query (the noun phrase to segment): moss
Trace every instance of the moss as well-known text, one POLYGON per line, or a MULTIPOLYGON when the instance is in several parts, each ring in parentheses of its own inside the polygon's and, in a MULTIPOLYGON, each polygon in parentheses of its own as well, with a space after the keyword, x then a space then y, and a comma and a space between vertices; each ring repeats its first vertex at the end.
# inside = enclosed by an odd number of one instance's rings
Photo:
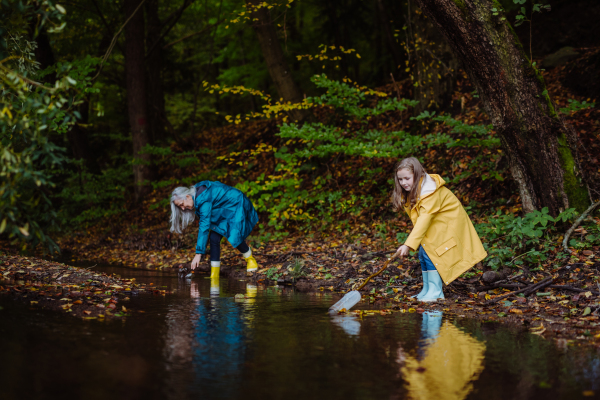
POLYGON ((453 0, 457 7, 464 13, 468 10, 465 9, 467 8, 466 4, 464 0, 453 0))
POLYGON ((572 153, 567 141, 565 134, 561 132, 558 138, 558 150, 563 171, 564 186, 568 199, 570 207, 574 207, 580 213, 584 211, 589 205, 589 197, 586 189, 580 185, 580 181, 575 174, 575 161, 572 153))
POLYGON ((453 1, 455 4, 460 10, 463 16, 468 22, 469 18, 470 20, 467 8, 467 6, 464 0, 453 0, 453 1))

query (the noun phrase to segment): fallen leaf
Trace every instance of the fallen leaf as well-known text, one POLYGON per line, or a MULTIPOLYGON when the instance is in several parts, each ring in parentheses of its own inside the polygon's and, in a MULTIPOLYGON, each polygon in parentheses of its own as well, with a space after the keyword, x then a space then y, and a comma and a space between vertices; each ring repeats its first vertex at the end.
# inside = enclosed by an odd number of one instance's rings
POLYGON ((82 301, 80 300, 76 300, 76 301, 72 303, 74 304, 82 304, 82 301))
POLYGON ((519 314, 523 314, 522 310, 521 310, 514 308, 509 310, 510 313, 519 314))
POLYGON ((91 314, 91 311, 86 311, 88 310, 84 311, 83 310, 84 314, 89 315, 91 314))

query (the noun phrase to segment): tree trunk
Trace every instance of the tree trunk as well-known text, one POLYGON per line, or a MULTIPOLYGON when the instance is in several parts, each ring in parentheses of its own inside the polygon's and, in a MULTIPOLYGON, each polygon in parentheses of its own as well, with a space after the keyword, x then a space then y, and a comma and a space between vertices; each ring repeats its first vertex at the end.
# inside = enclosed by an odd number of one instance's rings
POLYGON ((162 76, 163 42, 160 38, 162 25, 159 18, 158 7, 158 0, 147 0, 145 6, 148 25, 147 30, 146 43, 148 47, 158 42, 153 49, 146 49, 151 52, 147 55, 146 62, 146 72, 148 119, 148 130, 151 143, 155 143, 164 138, 166 117, 162 76))
MULTIPOLYGON (((248 8, 252 10, 251 14, 253 21, 252 25, 255 31, 270 75, 275 85, 279 97, 283 99, 283 102, 298 103, 302 102, 303 98, 303 93, 294 81, 292 77, 277 36, 277 33, 270 19, 270 15, 268 9, 264 7, 257 7, 257 5, 263 3, 259 0, 245 0, 248 8)), ((291 110, 290 115, 291 119, 297 121, 303 121, 310 117, 310 112, 307 110, 291 110)))
POLYGON ((385 38, 387 44, 394 64, 393 72, 395 76, 397 71, 403 69, 404 59, 400 46, 395 39, 393 29, 389 21, 390 13, 388 12, 383 0, 376 0, 378 18, 382 27, 385 38))
POLYGON ((144 39, 145 35, 143 10, 139 9, 135 12, 141 0, 124 0, 125 20, 135 13, 125 28, 125 63, 127 98, 129 120, 132 139, 134 163, 133 167, 134 177, 135 199, 139 201, 147 191, 147 186, 142 185, 144 181, 152 179, 151 169, 149 165, 150 159, 149 155, 141 153, 142 148, 149 143, 149 137, 147 119, 144 57, 145 53, 144 39))
POLYGON ((417 0, 422 11, 432 19, 445 37, 479 93, 485 108, 501 140, 510 161, 512 174, 518 184, 524 211, 530 212, 547 206, 552 216, 571 206, 582 212, 589 204, 589 196, 582 182, 576 149, 574 132, 557 113, 547 91, 542 76, 530 63, 514 31, 501 14, 494 16, 491 9, 498 6, 494 0, 417 0))

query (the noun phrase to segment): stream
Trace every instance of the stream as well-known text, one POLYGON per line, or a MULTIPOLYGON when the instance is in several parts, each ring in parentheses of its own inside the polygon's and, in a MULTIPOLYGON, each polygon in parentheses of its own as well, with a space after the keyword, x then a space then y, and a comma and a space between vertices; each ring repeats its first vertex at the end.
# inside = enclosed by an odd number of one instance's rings
MULTIPOLYGON (((166 295, 139 294, 123 304, 131 311, 130 316, 106 321, 77 319, 64 314, 36 309, 0 296, 0 399, 310 399, 552 399, 600 398, 600 350, 562 344, 497 324, 447 316, 439 312, 378 314, 360 317, 353 314, 330 316, 326 310, 341 297, 323 292, 304 294, 288 288, 249 285, 245 282, 223 278, 215 283, 198 275, 188 282, 170 274, 106 266, 98 269, 174 291, 166 295), (246 295, 242 300, 233 297, 240 293, 246 295)), ((369 308, 364 302, 356 308, 369 308)))

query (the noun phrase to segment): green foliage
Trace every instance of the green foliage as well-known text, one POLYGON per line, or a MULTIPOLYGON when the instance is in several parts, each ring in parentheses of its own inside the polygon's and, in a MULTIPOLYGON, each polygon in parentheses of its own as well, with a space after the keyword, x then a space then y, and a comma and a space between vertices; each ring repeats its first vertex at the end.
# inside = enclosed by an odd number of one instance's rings
POLYGON ((277 268, 273 267, 271 268, 269 268, 265 273, 266 277, 270 280, 278 280, 282 275, 277 268))
POLYGON ((551 234, 556 233, 558 225, 573 219, 576 215, 575 209, 571 208, 561 213, 555 218, 548 214, 548 208, 543 208, 542 210, 529 213, 522 217, 511 214, 503 214, 500 210, 490 218, 487 223, 478 224, 474 227, 482 238, 488 254, 487 262, 494 270, 502 266, 518 266, 526 263, 535 267, 540 267, 542 262, 547 259, 549 255, 561 243, 551 234))
POLYGON ((527 15, 527 11, 525 6, 528 0, 513 0, 516 5, 523 5, 518 9, 518 13, 515 18, 515 26, 519 26, 525 22, 531 22, 530 20, 531 16, 535 13, 540 13, 543 11, 550 11, 551 7, 550 5, 546 5, 541 3, 537 3, 533 2, 532 4, 530 18, 528 19, 527 15))
POLYGON ((572 113, 577 112, 583 109, 590 108, 594 108, 596 103, 592 102, 589 103, 585 101, 581 102, 577 100, 571 99, 568 100, 568 105, 565 107, 559 109, 561 113, 568 115, 572 113))
POLYGON ((291 267, 290 275, 295 279, 299 279, 299 278, 307 275, 305 268, 305 263, 303 259, 298 257, 295 257, 292 262, 291 267))
POLYGON ((132 178, 132 172, 131 163, 124 163, 118 167, 107 169, 98 174, 92 174, 82 166, 80 171, 69 175, 63 183, 61 192, 56 196, 63 201, 59 214, 61 221, 64 225, 80 224, 85 226, 103 219, 120 215, 126 211, 125 206, 127 198, 127 190, 132 178))
MULTIPOLYGON (((14 64, 0 65, 0 89, 3 95, 0 101, 0 141, 2 148, 0 155, 0 175, 2 179, 0 186, 0 234, 4 233, 15 242, 34 245, 41 244, 50 251, 58 251, 57 246, 47 234, 47 230, 56 226, 56 212, 47 193, 54 185, 53 180, 57 172, 67 161, 63 149, 51 140, 51 135, 64 135, 76 116, 73 107, 80 103, 82 94, 93 92, 86 77, 97 61, 89 57, 74 63, 58 63, 49 70, 37 72, 37 64, 29 58, 29 52, 35 47, 22 38, 15 40, 16 35, 4 27, 2 48, 10 54, 2 61, 18 60, 14 64), (47 87, 31 79, 44 76, 50 72, 56 73, 57 81, 54 87, 47 87)), ((20 16, 24 21, 36 17, 26 13, 44 12, 40 20, 45 21, 52 10, 62 14, 60 6, 51 7, 48 2, 42 2, 42 8, 37 8, 37 3, 16 2, 7 12, 15 17, 20 16)))
MULTIPOLYGON (((263 144, 251 151, 233 152, 222 160, 247 168, 265 153, 273 153, 277 163, 271 175, 262 174, 252 180, 245 179, 235 186, 250 197, 259 212, 266 212, 269 216, 268 225, 280 231, 291 221, 310 229, 334 226, 341 230, 348 219, 359 216, 365 208, 373 207, 374 195, 361 192, 349 193, 331 187, 329 183, 333 177, 331 173, 313 175, 317 168, 333 158, 338 162, 353 160, 367 166, 374 159, 397 160, 435 146, 455 147, 460 146, 496 150, 500 144, 498 139, 493 137, 489 126, 469 125, 450 117, 425 111, 413 119, 422 124, 430 124, 434 132, 426 135, 415 134, 405 131, 385 131, 370 127, 369 120, 387 113, 400 113, 417 104, 414 100, 382 98, 385 94, 353 86, 347 82, 334 81, 321 74, 312 79, 325 93, 319 96, 306 98, 306 103, 329 108, 334 112, 331 123, 306 123, 302 125, 283 123, 278 134, 284 144, 279 150, 263 144), (440 126, 445 126, 449 133, 440 132, 440 126), (379 97, 378 102, 373 102, 373 96, 379 97)), ((385 172, 380 168, 365 168, 356 171, 357 188, 379 184, 384 200, 389 190, 388 181, 380 182, 385 172)), ((486 155, 482 153, 472 165, 480 171, 492 171, 488 177, 502 178, 496 170, 493 156, 486 169, 475 163, 484 163, 486 155)), ((384 236, 388 233, 381 229, 377 235, 384 236)), ((460 180, 462 175, 454 178, 460 180)))

